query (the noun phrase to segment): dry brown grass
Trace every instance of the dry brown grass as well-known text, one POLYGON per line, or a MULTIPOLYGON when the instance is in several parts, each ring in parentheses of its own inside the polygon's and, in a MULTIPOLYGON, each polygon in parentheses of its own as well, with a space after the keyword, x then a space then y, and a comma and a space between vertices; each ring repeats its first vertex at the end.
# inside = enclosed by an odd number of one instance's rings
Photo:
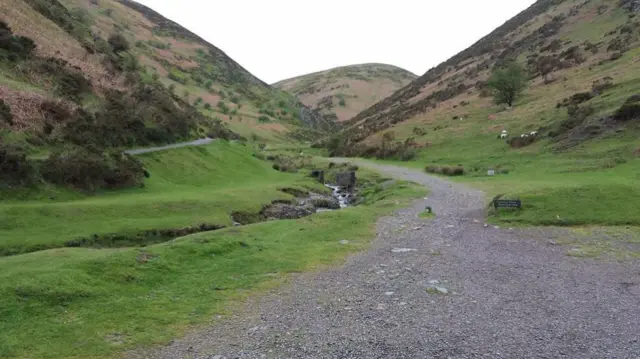
POLYGON ((102 64, 100 55, 90 54, 72 37, 54 23, 34 10, 22 0, 7 0, 0 2, 0 11, 11 28, 17 34, 32 38, 37 44, 36 54, 44 57, 53 56, 67 61, 70 65, 79 69, 90 79, 98 92, 105 88, 123 89, 123 78, 110 75, 102 64))
POLYGON ((14 117, 14 124, 13 129, 17 131, 40 130, 44 123, 44 115, 41 109, 41 105, 46 101, 55 101, 71 109, 75 109, 76 105, 68 101, 50 98, 36 92, 20 91, 14 90, 0 84, 0 98, 7 102, 11 108, 12 113, 14 117))

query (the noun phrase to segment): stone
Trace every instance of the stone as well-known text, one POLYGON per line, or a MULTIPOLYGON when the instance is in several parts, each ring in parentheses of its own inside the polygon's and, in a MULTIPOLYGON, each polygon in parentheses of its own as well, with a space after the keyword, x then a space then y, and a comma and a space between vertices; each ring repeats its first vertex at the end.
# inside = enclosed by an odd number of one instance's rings
POLYGON ((345 245, 349 243, 349 241, 347 240, 342 240, 341 239, 340 244, 345 245))
POLYGON ((438 280, 429 280, 428 284, 429 283, 431 285, 436 285, 440 284, 440 281, 438 280))
POLYGON ((391 250, 393 251, 391 252, 396 253, 400 253, 413 252, 417 251, 417 249, 407 248, 395 248, 391 250))
POLYGON ((351 171, 347 172, 342 172, 337 174, 336 177, 336 185, 338 186, 347 188, 351 188, 355 187, 356 183, 356 176, 355 171, 351 171))
POLYGON ((484 228, 488 228, 489 226, 489 225, 485 223, 484 226, 484 228))
POLYGON ((446 295, 449 293, 448 289, 444 287, 438 286, 432 286, 426 288, 426 292, 429 294, 446 295))
POLYGON ((376 310, 384 310, 386 309, 386 305, 382 304, 378 304, 376 308, 376 310))
POLYGON ((309 209, 288 204, 280 203, 276 203, 263 210, 262 214, 268 218, 283 219, 296 219, 311 215, 313 212, 309 209))
POLYGON ((390 292, 385 292, 385 295, 387 296, 391 296, 395 293, 392 291, 388 291, 390 292))

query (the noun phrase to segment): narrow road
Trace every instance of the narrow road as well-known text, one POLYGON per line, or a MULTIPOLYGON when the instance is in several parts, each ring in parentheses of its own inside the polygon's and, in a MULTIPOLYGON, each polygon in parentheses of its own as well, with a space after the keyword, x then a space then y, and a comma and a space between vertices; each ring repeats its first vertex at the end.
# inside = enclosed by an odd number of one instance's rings
POLYGON ((145 148, 126 150, 125 153, 132 155, 142 154, 146 153, 155 152, 171 149, 190 146, 199 146, 208 144, 216 140, 214 139, 207 138, 186 142, 178 143, 162 146, 145 148))
POLYGON ((363 162, 358 164, 376 169, 388 175, 424 184, 433 191, 428 199, 418 201, 411 207, 379 220, 377 227, 377 236, 369 250, 350 257, 344 265, 324 272, 299 275, 287 285, 259 298, 252 299, 240 313, 221 320, 211 328, 187 336, 144 356, 158 358, 433 358, 559 358, 640 359, 640 263, 577 258, 566 256, 567 248, 550 242, 559 235, 555 229, 511 230, 485 226, 483 193, 427 175, 420 171, 363 162), (432 206, 438 216, 430 221, 416 217, 427 205, 432 206))

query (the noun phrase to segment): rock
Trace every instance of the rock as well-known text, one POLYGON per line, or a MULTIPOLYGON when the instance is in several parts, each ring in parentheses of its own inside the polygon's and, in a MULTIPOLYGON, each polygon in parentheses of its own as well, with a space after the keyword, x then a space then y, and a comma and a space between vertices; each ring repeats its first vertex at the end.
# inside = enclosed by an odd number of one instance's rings
POLYGON ((281 203, 277 203, 268 207, 263 210, 262 214, 268 218, 279 219, 296 219, 308 216, 314 213, 314 212, 305 207, 301 207, 293 205, 281 203))
POLYGON ((234 221, 233 224, 233 226, 240 226, 243 224, 234 221))
POLYGON ((447 228, 455 228, 455 226, 453 225, 446 225, 447 228))
POLYGON ((398 253, 413 252, 417 251, 417 249, 407 248, 395 248, 391 250, 394 253, 398 253))
POLYGON ((480 221, 476 219, 473 219, 474 224, 475 223, 479 223, 480 221))
POLYGON ((347 172, 342 172, 337 174, 336 177, 336 185, 342 187, 347 188, 351 188, 355 187, 356 181, 356 175, 354 171, 351 171, 347 172))
POLYGON ((419 230, 423 228, 423 226, 418 226, 413 228, 415 229, 413 230, 419 230))
POLYGON ((386 309, 386 305, 382 304, 378 304, 376 308, 376 310, 384 310, 386 309))
POLYGON ((492 228, 496 229, 500 229, 500 227, 499 226, 495 226, 492 228))
POLYGON ((426 288, 426 292, 429 294, 446 295, 449 293, 448 289, 444 287, 438 286, 432 286, 426 288))
POLYGON ((320 182, 324 183, 324 171, 322 170, 316 169, 311 172, 311 177, 315 178, 320 182))
POLYGON ((313 193, 310 198, 308 202, 311 205, 316 208, 340 209, 340 204, 337 198, 327 195, 317 194, 313 193))
POLYGON ((349 243, 349 241, 347 240, 342 240, 341 239, 340 244, 345 245, 349 243))
POLYGON ((401 302, 397 305, 402 306, 404 306, 408 304, 405 302, 401 302))
POLYGON ((387 296, 391 296, 395 293, 391 291, 387 292, 385 292, 385 295, 387 296))
POLYGON ((436 285, 440 284, 440 281, 438 280, 430 280, 428 283, 431 285, 436 285))
POLYGON ((485 223, 484 226, 484 228, 488 228, 489 226, 489 225, 485 223))

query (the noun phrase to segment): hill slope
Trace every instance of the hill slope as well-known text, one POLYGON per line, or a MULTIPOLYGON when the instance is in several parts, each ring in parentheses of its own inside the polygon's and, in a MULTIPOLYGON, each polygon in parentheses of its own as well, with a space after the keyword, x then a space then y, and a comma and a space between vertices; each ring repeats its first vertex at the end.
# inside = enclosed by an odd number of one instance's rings
MULTIPOLYGON (((551 127, 567 117, 565 108, 556 111, 556 103, 576 93, 590 90, 595 80, 613 81, 616 86, 609 90, 620 94, 596 109, 603 113, 619 107, 625 99, 622 94, 629 90, 622 85, 637 79, 638 64, 633 59, 637 53, 640 24, 634 12, 638 7, 638 2, 633 0, 610 1, 600 0, 540 0, 467 49, 431 70, 405 87, 360 113, 348 122, 344 135, 348 144, 344 149, 353 148, 355 144, 374 141, 379 133, 391 127, 403 138, 414 137, 413 127, 420 125, 451 127, 452 136, 458 136, 467 128, 491 116, 491 122, 482 123, 483 131, 493 132, 504 127, 519 131, 551 127), (501 108, 493 106, 486 89, 486 82, 492 70, 509 60, 516 60, 527 67, 531 76, 530 87, 522 104, 511 111, 501 112, 501 108), (449 122, 453 117, 464 118, 465 122, 449 122)), ((416 130, 417 138, 433 144, 435 134, 421 135, 422 131, 416 130)))
MULTIPOLYGON (((254 133, 269 140, 286 139, 285 135, 300 128, 328 131, 334 124, 312 112, 287 93, 272 88, 255 77, 217 48, 186 29, 144 6, 128 0, 19 0, 0 3, 2 14, 0 19, 8 25, 8 31, 16 38, 24 37, 33 41, 35 49, 25 52, 25 56, 10 54, 17 47, 3 46, 2 57, 11 61, 3 61, 0 70, 0 91, 11 109, 16 123, 12 130, 23 131, 27 128, 38 133, 43 125, 42 114, 29 104, 52 100, 60 102, 71 102, 68 107, 71 111, 78 106, 94 111, 103 101, 107 92, 114 90, 132 94, 137 86, 164 87, 182 107, 191 111, 192 107, 213 122, 220 121, 247 138, 254 133), (121 41, 109 39, 116 33, 121 41), (68 91, 64 91, 66 87, 80 87, 68 91), (60 76, 50 76, 53 72, 60 76)), ((197 135, 193 127, 191 137, 197 135)))
POLYGON ((452 176, 484 189, 490 197, 498 195, 523 201, 523 211, 509 211, 499 216, 502 221, 549 225, 603 224, 616 225, 638 223, 629 213, 635 213, 624 203, 637 203, 640 199, 640 64, 637 60, 640 53, 640 2, 633 0, 540 0, 471 47, 436 67, 384 100, 363 111, 345 124, 345 130, 325 143, 333 154, 397 159, 438 174, 452 176), (495 104, 486 82, 494 69, 514 60, 527 69, 528 88, 511 108, 495 104), (508 132, 507 140, 499 137, 503 130, 508 132))
POLYGON ((305 75, 281 81, 273 85, 294 95, 304 104, 330 118, 334 118, 338 121, 345 121, 350 119, 358 113, 390 95, 397 90, 403 87, 418 77, 410 72, 394 66, 382 64, 362 64, 336 68, 305 75))

